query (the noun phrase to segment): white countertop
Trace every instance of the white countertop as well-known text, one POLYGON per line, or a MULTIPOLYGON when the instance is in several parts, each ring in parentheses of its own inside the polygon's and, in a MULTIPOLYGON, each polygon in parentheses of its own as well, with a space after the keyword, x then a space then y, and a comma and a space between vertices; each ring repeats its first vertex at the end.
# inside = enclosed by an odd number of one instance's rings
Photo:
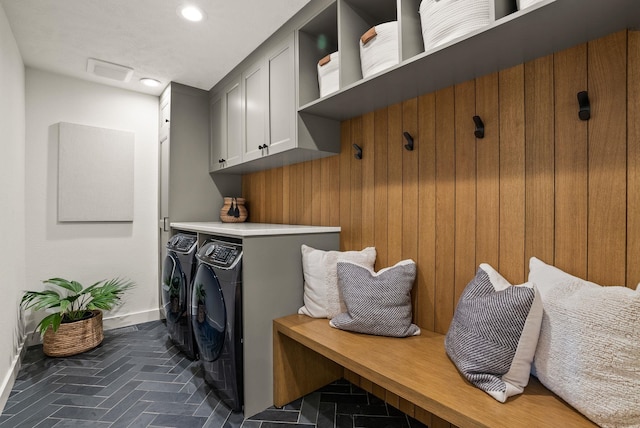
POLYGON ((170 225, 173 229, 218 235, 237 237, 267 236, 272 235, 314 234, 317 233, 336 233, 341 231, 340 227, 313 226, 258 223, 252 223, 248 222, 240 223, 206 222, 172 222, 170 225))

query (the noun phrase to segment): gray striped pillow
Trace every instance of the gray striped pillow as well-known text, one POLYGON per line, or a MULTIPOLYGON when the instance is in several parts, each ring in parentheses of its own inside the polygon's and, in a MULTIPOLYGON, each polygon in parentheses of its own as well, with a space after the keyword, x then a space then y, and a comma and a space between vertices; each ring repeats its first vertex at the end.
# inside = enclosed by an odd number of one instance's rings
POLYGON ((383 269, 376 273, 365 267, 357 264, 344 261, 338 261, 337 266, 338 286, 343 298, 347 311, 339 314, 330 320, 330 325, 337 328, 361 333, 384 336, 402 337, 420 334, 420 328, 411 322, 412 318, 411 290, 415 279, 416 271, 415 261, 409 260, 404 260, 391 267, 383 269))
POLYGON ((448 355, 467 380, 501 402, 505 402, 508 397, 522 393, 528 382, 540 330, 543 311, 541 299, 537 290, 530 282, 514 287, 488 264, 481 264, 475 276, 466 287, 457 305, 453 319, 445 339, 445 346, 448 355))

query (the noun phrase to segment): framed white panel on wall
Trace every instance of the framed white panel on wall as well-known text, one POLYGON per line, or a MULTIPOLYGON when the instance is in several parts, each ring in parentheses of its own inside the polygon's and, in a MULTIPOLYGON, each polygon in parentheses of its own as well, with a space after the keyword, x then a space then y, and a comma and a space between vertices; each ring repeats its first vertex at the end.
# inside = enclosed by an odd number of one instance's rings
POLYGON ((58 170, 58 222, 88 222, 99 221, 128 222, 133 221, 134 159, 135 132, 117 130, 60 122, 59 127, 58 170))

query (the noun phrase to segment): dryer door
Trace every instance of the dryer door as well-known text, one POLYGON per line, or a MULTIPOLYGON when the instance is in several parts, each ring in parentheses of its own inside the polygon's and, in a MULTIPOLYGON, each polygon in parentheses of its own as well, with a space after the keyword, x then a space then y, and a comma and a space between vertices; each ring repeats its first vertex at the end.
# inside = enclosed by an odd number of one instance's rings
POLYGON ((163 265, 162 282, 161 286, 163 305, 165 312, 166 319, 168 324, 177 324, 182 316, 186 316, 187 302, 186 294, 187 282, 186 276, 181 267, 174 253, 169 252, 166 257, 163 265))
POLYGON ((194 334, 200 351, 200 358, 206 361, 214 361, 218 359, 224 344, 226 321, 226 312, 223 294, 217 277, 213 269, 208 264, 200 264, 197 269, 193 284, 191 315, 194 334))

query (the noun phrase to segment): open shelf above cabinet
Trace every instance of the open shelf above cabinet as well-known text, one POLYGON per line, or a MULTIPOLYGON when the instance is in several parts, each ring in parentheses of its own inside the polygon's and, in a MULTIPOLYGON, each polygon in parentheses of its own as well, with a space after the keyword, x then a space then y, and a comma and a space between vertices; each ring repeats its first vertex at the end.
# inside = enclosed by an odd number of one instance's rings
MULTIPOLYGON (((640 29, 640 0, 546 0, 498 19, 493 24, 430 50, 408 57, 402 54, 400 64, 366 79, 354 80, 354 66, 341 59, 341 82, 339 90, 320 99, 313 99, 318 96, 316 79, 314 93, 309 75, 317 77, 317 73, 304 60, 308 56, 312 41, 321 32, 322 22, 329 30, 328 37, 332 43, 326 50, 326 54, 339 45, 341 50, 347 44, 341 40, 346 36, 354 38, 340 23, 345 15, 364 9, 366 4, 358 0, 346 0, 332 5, 323 11, 318 22, 313 20, 299 28, 300 42, 299 46, 300 64, 299 112, 339 120, 348 119, 408 99, 507 68, 625 29, 640 29), (334 27, 326 23, 337 18, 338 25, 334 27)), ((410 0, 398 0, 398 5, 417 5, 420 1, 410 0)), ((348 58, 358 54, 352 47, 349 52, 341 52, 341 58, 348 58)), ((396 13, 403 19, 406 7, 396 13)), ((393 13, 385 11, 385 17, 393 13)))

